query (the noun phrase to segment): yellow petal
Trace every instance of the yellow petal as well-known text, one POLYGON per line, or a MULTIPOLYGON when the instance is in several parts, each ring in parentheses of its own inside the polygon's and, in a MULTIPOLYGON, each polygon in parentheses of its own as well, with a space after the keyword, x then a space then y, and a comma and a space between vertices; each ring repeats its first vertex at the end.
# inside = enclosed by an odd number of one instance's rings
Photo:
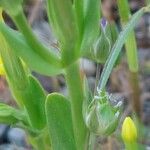
POLYGON ((133 121, 130 117, 126 117, 123 123, 122 130, 122 137, 125 143, 126 142, 135 142, 137 138, 137 130, 135 125, 133 121))
POLYGON ((2 12, 2 8, 0 6, 0 23, 2 21, 3 22, 2 12))
POLYGON ((0 59, 0 75, 5 75, 5 71, 3 65, 1 57, 0 59))

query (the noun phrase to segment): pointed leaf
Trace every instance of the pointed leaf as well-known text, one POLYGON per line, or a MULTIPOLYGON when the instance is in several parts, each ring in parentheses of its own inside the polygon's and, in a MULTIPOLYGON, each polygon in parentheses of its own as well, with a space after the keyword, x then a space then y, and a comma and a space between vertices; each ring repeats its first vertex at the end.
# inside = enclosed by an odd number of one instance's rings
POLYGON ((26 118, 27 119, 24 113, 20 110, 18 110, 5 104, 1 103, 0 104, 0 121, 1 123, 5 123, 11 125, 15 124, 19 122, 23 122, 25 125, 27 122, 26 118))
POLYGON ((100 5, 101 5, 100 0, 84 0, 84 29, 83 38, 82 42, 81 49, 82 54, 88 53, 92 47, 92 46, 94 42, 98 36, 100 32, 100 22, 101 12, 100 14, 101 10, 100 5))
POLYGON ((99 83, 99 89, 101 90, 105 88, 106 84, 111 73, 114 65, 119 55, 119 54, 121 51, 124 44, 125 43, 128 36, 132 31, 139 21, 142 16, 145 12, 150 11, 150 8, 149 7, 146 7, 142 8, 137 12, 133 15, 128 23, 125 27, 123 31, 119 34, 118 38, 115 43, 112 49, 110 54, 109 55, 104 67, 99 83))
POLYGON ((29 76, 29 83, 27 87, 23 90, 21 90, 15 89, 13 85, 11 85, 11 89, 13 90, 13 93, 16 99, 18 99, 22 101, 24 105, 29 116, 30 122, 31 122, 31 126, 36 129, 42 129, 44 128, 46 124, 45 109, 45 104, 46 96, 45 92, 38 81, 33 76, 29 76))

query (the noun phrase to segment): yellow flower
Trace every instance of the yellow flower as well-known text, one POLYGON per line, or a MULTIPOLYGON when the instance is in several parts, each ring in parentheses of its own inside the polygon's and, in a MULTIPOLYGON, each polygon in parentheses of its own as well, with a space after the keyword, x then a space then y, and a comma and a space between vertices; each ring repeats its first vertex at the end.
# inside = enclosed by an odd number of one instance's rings
POLYGON ((5 71, 3 65, 2 59, 0 57, 0 75, 4 75, 5 73, 5 71))
POLYGON ((122 128, 122 137, 125 143, 128 142, 135 142, 137 138, 137 130, 135 125, 133 121, 130 117, 126 117, 123 123, 122 128))
POLYGON ((2 8, 0 6, 0 23, 2 21, 3 22, 2 12, 2 8))
MULTIPOLYGON (((4 75, 5 73, 5 71, 3 65, 2 59, 0 57, 0 75, 4 75)), ((3 22, 2 12, 2 8, 0 6, 0 22, 3 22)))

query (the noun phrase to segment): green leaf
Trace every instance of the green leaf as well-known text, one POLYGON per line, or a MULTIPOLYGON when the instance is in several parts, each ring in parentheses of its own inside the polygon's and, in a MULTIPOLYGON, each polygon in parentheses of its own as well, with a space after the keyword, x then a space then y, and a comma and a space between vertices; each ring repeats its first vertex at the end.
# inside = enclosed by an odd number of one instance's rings
POLYGON ((25 124, 27 123, 27 119, 24 113, 20 110, 18 110, 5 104, 1 103, 0 104, 0 123, 3 123, 11 125, 16 124, 20 122, 24 123, 25 124))
POLYGON ((82 16, 84 15, 83 12, 83 0, 74 0, 74 4, 76 15, 76 20, 77 20, 80 33, 81 37, 82 36, 83 28, 84 17, 82 16))
POLYGON ((79 40, 79 36, 78 23, 77 25, 75 10, 74 12, 72 1, 70 0, 64 0, 64 1, 60 3, 60 0, 47 0, 47 4, 49 17, 50 22, 55 33, 57 37, 58 38, 62 56, 62 60, 63 66, 69 65, 69 64, 77 59, 79 54, 78 42, 80 42, 79 40))
POLYGON ((148 12, 148 7, 143 7, 145 8, 140 9, 138 12, 133 15, 128 23, 118 37, 117 41, 116 41, 108 58, 105 65, 100 79, 99 86, 100 90, 104 89, 110 75, 112 71, 114 65, 124 44, 125 43, 128 36, 132 31, 134 27, 135 27, 142 16, 147 10, 148 12))
POLYGON ((11 90, 12 88, 14 96, 17 100, 18 99, 23 102, 24 105, 29 117, 31 126, 36 129, 42 129, 44 128, 46 124, 45 109, 45 104, 46 96, 45 92, 38 81, 32 76, 28 76, 29 80, 29 83, 27 87, 23 90, 21 90, 15 89, 13 85, 11 85, 11 90))
POLYGON ((75 142, 74 138, 72 122, 70 105, 69 101, 63 96, 59 94, 55 93, 53 93, 47 97, 46 104, 46 111, 47 123, 49 130, 51 141, 52 146, 53 150, 76 150, 75 146, 75 142))
POLYGON ((78 34, 77 29, 77 23, 75 21, 75 14, 73 8, 73 6, 71 0, 65 0, 61 3, 60 4, 60 0, 47 0, 47 4, 49 17, 50 22, 52 25, 53 30, 54 30, 57 37, 61 42, 68 41, 68 42, 71 41, 73 42, 78 34))
POLYGON ((100 0, 84 0, 84 29, 83 38, 82 42, 81 49, 82 54, 89 53, 89 52, 93 45, 100 32, 100 26, 101 10, 100 6, 101 6, 100 0))
POLYGON ((1 7, 6 10, 9 14, 16 15, 19 11, 22 4, 23 0, 13 0, 13 2, 10 0, 0 0, 0 7, 1 7))
POLYGON ((58 74, 62 72, 63 71, 59 68, 56 68, 58 67, 52 65, 40 56, 39 54, 32 50, 31 46, 30 48, 29 46, 24 38, 24 36, 23 35, 18 33, 18 32, 13 30, 3 23, 0 23, 0 30, 8 43, 13 51, 22 58, 27 65, 33 70, 41 74, 48 75, 50 76, 58 74))

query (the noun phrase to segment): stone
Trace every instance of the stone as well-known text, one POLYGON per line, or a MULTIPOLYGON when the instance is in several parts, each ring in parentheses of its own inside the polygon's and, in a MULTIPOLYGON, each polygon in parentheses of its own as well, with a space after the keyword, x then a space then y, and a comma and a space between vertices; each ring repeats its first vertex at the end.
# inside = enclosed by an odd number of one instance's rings
POLYGON ((11 143, 16 144, 14 145, 25 147, 27 145, 26 142, 26 136, 25 131, 19 128, 14 128, 10 129, 10 130, 7 135, 8 141, 11 143))

